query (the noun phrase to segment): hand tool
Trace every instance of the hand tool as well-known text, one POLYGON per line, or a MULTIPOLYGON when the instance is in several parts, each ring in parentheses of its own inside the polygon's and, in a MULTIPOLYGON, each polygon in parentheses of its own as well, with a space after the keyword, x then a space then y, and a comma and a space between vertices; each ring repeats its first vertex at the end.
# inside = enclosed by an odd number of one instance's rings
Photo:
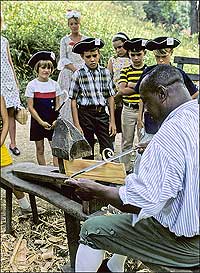
POLYGON ((83 173, 88 172, 107 163, 119 158, 123 157, 123 156, 128 154, 138 149, 139 148, 133 148, 129 149, 115 156, 109 158, 105 161, 101 161, 93 165, 82 169, 76 172, 70 176, 70 178, 74 178, 74 177, 83 173))

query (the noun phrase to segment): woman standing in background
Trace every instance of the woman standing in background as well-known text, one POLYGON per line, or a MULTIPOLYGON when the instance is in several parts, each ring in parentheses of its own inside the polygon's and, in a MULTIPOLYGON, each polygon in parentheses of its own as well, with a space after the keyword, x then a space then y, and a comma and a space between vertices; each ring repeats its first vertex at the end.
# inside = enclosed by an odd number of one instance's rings
POLYGON ((62 101, 67 100, 63 108, 62 106, 61 113, 65 119, 69 119, 72 120, 71 117, 71 107, 68 99, 68 95, 71 82, 71 78, 74 71, 75 71, 79 68, 84 64, 84 62, 80 55, 72 52, 72 49, 73 45, 80 41, 85 39, 87 37, 81 34, 80 31, 80 19, 81 15, 80 12, 72 10, 68 10, 66 14, 66 17, 68 21, 68 26, 71 32, 70 34, 65 36, 61 39, 60 46, 60 57, 57 68, 60 72, 58 78, 58 82, 63 92, 63 94, 62 101))

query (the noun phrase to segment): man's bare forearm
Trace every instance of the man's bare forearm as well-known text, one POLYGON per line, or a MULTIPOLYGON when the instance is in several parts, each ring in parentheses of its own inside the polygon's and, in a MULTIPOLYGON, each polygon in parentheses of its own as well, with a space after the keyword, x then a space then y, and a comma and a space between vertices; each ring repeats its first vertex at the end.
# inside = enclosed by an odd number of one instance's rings
POLYGON ((75 187, 75 193, 83 200, 90 200, 94 199, 105 200, 110 204, 117 208, 123 212, 131 213, 135 213, 138 214, 140 210, 141 209, 137 207, 132 205, 124 205, 119 195, 119 188, 115 187, 106 186, 88 179, 80 179, 76 180, 74 179, 70 179, 69 178, 68 183, 74 187, 75 187))

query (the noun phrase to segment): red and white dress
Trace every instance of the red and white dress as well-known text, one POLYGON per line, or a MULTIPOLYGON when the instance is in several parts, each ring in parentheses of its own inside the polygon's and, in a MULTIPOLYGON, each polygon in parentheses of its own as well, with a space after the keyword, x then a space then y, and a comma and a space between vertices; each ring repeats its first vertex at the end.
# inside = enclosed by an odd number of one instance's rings
MULTIPOLYGON (((56 97, 61 95, 62 93, 59 84, 55 81, 51 79, 50 79, 46 82, 42 82, 37 79, 34 79, 28 83, 25 94, 26 97, 33 98, 33 106, 42 120, 47 122, 51 125, 57 118, 58 113, 55 110, 56 97)), ((32 117, 31 116, 30 136, 30 140, 33 141, 38 141, 43 139, 46 138, 51 141, 52 140, 53 130, 47 130, 43 127, 32 117)))

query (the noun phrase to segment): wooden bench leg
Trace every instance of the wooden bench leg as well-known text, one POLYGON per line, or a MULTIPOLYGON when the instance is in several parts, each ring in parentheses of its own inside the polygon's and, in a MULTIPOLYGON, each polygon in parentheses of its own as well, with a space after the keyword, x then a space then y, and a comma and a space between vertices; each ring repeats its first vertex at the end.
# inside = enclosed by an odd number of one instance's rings
POLYGON ((7 233, 11 234, 12 232, 12 192, 13 194, 12 189, 11 189, 7 187, 6 188, 6 233, 7 233))
POLYGON ((32 211, 33 219, 34 224, 38 224, 39 223, 39 219, 38 214, 36 202, 35 195, 29 194, 29 197, 32 211))
POLYGON ((78 248, 78 244, 80 229, 80 221, 76 218, 67 214, 68 213, 64 213, 65 218, 66 228, 68 243, 70 258, 71 271, 68 272, 74 272, 75 264, 76 253, 78 248))

